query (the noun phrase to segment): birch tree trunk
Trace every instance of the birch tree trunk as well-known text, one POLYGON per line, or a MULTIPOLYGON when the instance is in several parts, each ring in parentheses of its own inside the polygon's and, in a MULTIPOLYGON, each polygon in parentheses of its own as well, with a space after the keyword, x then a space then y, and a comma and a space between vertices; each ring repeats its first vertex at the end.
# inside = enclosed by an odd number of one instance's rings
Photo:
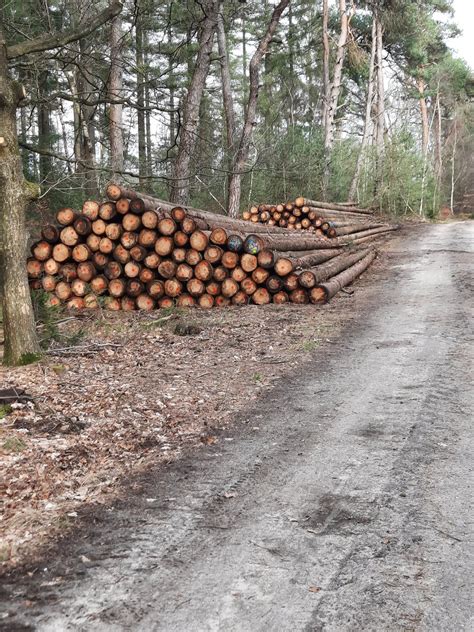
POLYGON ((366 107, 364 125, 363 136, 354 174, 351 184, 348 197, 349 202, 356 200, 359 181, 365 157, 365 153, 368 145, 371 133, 372 112, 374 93, 374 76, 376 48, 376 23, 374 18, 372 24, 372 36, 367 93, 366 107))
POLYGON ((259 81, 260 69, 263 58, 267 51, 270 43, 275 32, 282 14, 287 7, 290 0, 281 0, 275 8, 273 12, 266 32, 260 41, 256 50, 249 64, 249 96, 246 110, 244 123, 229 185, 228 214, 231 217, 238 217, 239 213, 241 192, 241 179, 247 163, 253 131, 256 121, 256 112, 259 88, 259 81))
POLYGON ((110 38, 110 54, 111 62, 109 82, 109 97, 111 101, 109 108, 109 129, 110 151, 110 164, 113 177, 119 176, 124 167, 124 149, 122 119, 123 107, 122 103, 117 102, 123 98, 123 92, 122 87, 123 83, 122 54, 121 40, 122 36, 121 27, 121 18, 118 16, 112 20, 110 38))
POLYGON ((209 71, 214 38, 217 26, 218 0, 208 0, 201 4, 205 13, 198 39, 199 47, 195 66, 183 109, 183 118, 181 128, 179 132, 179 143, 178 152, 174 168, 170 199, 175 204, 186 204, 189 198, 190 180, 190 167, 192 155, 196 144, 196 137, 199 121, 199 112, 206 79, 209 71))
POLYGON ((342 74, 349 32, 349 26, 351 15, 351 10, 347 11, 346 0, 339 0, 340 24, 340 33, 339 35, 332 81, 330 87, 329 102, 327 106, 326 118, 324 132, 324 155, 325 153, 323 180, 322 187, 323 199, 326 199, 328 190, 330 174, 332 148, 334 144, 335 130, 335 121, 342 82, 342 74))

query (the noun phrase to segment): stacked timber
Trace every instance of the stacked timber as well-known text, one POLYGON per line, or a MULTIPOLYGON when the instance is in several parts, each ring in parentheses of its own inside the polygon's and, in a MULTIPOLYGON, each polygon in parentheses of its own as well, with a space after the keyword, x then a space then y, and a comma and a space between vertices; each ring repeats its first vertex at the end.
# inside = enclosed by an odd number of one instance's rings
POLYGON ((27 267, 31 288, 47 292, 49 304, 76 309, 104 307, 111 310, 149 310, 175 305, 207 308, 252 303, 257 305, 291 303, 301 304, 324 302, 368 267, 375 256, 374 248, 358 248, 358 242, 370 240, 394 228, 387 226, 359 231, 358 236, 348 235, 330 239, 269 226, 256 233, 248 222, 220 216, 197 209, 176 207, 164 201, 112 184, 107 187, 108 200, 101 203, 89 200, 85 202, 80 213, 70 208, 60 209, 56 216, 57 224, 43 227, 40 240, 32 245, 27 267))
MULTIPOLYGON (((242 218, 255 224, 264 224, 268 226, 276 226, 290 230, 302 230, 311 232, 322 237, 334 238, 339 235, 345 235, 359 231, 361 223, 368 223, 373 213, 369 210, 359 208, 353 205, 321 202, 312 200, 303 197, 299 197, 292 201, 275 205, 269 204, 262 204, 253 206, 242 214, 242 218)), ((365 228, 381 226, 372 222, 365 228)))

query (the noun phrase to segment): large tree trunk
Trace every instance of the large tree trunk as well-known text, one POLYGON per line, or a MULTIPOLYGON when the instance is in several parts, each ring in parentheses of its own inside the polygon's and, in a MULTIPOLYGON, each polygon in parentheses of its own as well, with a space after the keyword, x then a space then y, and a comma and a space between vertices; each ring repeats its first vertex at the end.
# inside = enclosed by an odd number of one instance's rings
POLYGON ((372 117, 371 119, 374 93, 374 76, 376 49, 377 42, 376 33, 376 23, 374 18, 372 24, 372 37, 368 80, 366 106, 363 136, 357 160, 356 167, 349 191, 348 200, 351 202, 356 199, 360 176, 364 162, 366 150, 370 140, 372 117))
POLYGON ((173 174, 173 181, 170 198, 174 203, 186 204, 189 198, 190 180, 190 167, 192 155, 196 144, 196 135, 198 127, 200 106, 207 76, 209 71, 214 38, 217 25, 218 0, 208 0, 202 3, 205 16, 202 22, 198 39, 199 47, 195 66, 183 109, 183 117, 182 124, 179 134, 179 146, 173 174))
POLYGON ((121 47, 121 18, 118 16, 112 19, 110 39, 110 50, 111 62, 109 82, 109 97, 112 102, 109 108, 109 128, 110 150, 110 164, 113 175, 116 176, 122 172, 124 167, 124 145, 123 140, 122 117, 123 107, 122 103, 113 103, 113 101, 120 101, 123 97, 123 92, 122 88, 123 80, 121 47))
POLYGON ((375 13, 376 27, 376 80, 377 90, 376 113, 376 127, 375 131, 376 149, 376 177, 374 191, 376 197, 380 194, 383 184, 384 150, 385 116, 385 98, 384 85, 383 62, 383 27, 378 13, 375 13))
POLYGON ((442 143, 442 120, 439 90, 438 88, 436 99, 435 110, 434 133, 435 169, 435 173, 437 181, 438 189, 440 189, 443 175, 442 143))
POLYGON ((234 163, 233 170, 229 185, 228 213, 229 217, 237 217, 239 213, 241 192, 241 179, 247 163, 252 135, 256 120, 256 112, 259 88, 259 73, 262 60, 267 51, 280 19, 283 12, 289 4, 289 0, 281 0, 275 8, 273 12, 266 32, 260 42, 250 62, 249 69, 249 96, 246 111, 244 124, 239 145, 234 163))
POLYGON ((328 107, 330 99, 330 78, 329 63, 330 49, 328 27, 329 11, 328 0, 323 0, 322 11, 322 41, 323 47, 322 80, 323 78, 322 110, 321 117, 323 129, 325 130, 327 125, 327 119, 328 107))
POLYGON ((425 90, 425 83, 422 78, 418 78, 416 82, 417 87, 419 95, 419 102, 421 119, 422 129, 422 154, 425 159, 428 150, 429 134, 429 124, 428 109, 424 92, 425 90))
POLYGON ((136 99, 137 105, 138 148, 139 187, 144 191, 148 190, 147 172, 146 163, 146 146, 145 109, 145 78, 144 55, 143 49, 144 45, 143 18, 143 9, 139 5, 136 21, 136 51, 137 95, 136 99))
MULTIPOLYGON (((47 152, 51 152, 52 149, 51 144, 52 130, 50 106, 48 100, 48 87, 47 80, 49 75, 49 71, 44 71, 39 74, 38 96, 40 101, 37 108, 38 124, 38 143, 39 147, 47 152)), ((40 176, 41 182, 45 185, 52 183, 52 159, 50 155, 44 154, 40 154, 39 158, 40 172, 40 176)))
POLYGON ((0 201, 0 289, 5 343, 3 360, 5 364, 12 365, 34 360, 39 350, 25 264, 26 256, 26 245, 25 212, 28 202, 39 196, 39 188, 25 181, 22 171, 22 164, 18 144, 16 122, 16 110, 19 103, 25 96, 23 88, 9 77, 5 43, 2 26, 0 23, 0 188, 1 192, 0 201))
POLYGON ((328 191, 330 174, 331 160, 331 156, 335 135, 335 121, 337 112, 337 108, 342 84, 342 74, 349 32, 349 26, 351 13, 347 11, 346 0, 339 0, 340 22, 341 24, 332 81, 330 90, 329 101, 327 108, 324 133, 324 147, 325 157, 322 190, 324 199, 326 199, 328 191))
POLYGON ((228 155, 227 160, 229 171, 229 183, 230 185, 231 173, 234 156, 233 157, 236 131, 235 122, 235 115, 233 98, 231 80, 229 59, 227 49, 227 45, 223 12, 224 3, 221 0, 217 20, 217 37, 222 88, 224 112, 226 127, 226 142, 228 155))

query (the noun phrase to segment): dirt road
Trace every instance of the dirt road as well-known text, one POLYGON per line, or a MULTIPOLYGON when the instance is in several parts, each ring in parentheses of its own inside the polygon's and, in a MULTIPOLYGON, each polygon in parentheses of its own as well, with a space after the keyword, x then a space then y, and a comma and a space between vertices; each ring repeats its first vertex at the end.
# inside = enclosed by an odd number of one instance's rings
POLYGON ((284 381, 245 416, 245 422, 213 444, 148 479, 144 492, 112 509, 33 577, 7 586, 3 625, 8 630, 156 630, 170 632, 233 631, 246 632, 301 631, 472 630, 472 488, 472 448, 473 358, 472 297, 474 223, 430 226, 413 237, 393 241, 391 263, 368 287, 366 306, 355 327, 347 328, 334 346, 316 351, 303 376, 284 381))

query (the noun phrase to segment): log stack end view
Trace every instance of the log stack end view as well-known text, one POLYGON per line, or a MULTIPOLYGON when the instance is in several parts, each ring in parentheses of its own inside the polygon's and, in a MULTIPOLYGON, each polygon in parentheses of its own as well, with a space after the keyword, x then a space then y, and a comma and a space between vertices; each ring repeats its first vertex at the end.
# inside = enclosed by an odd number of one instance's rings
POLYGON ((197 209, 174 206, 164 201, 111 183, 106 188, 107 200, 101 203, 89 200, 84 203, 80 213, 70 208, 61 208, 56 215, 56 224, 43 226, 40 240, 32 245, 27 267, 31 289, 48 292, 48 303, 53 306, 63 305, 71 309, 89 309, 101 306, 114 311, 150 310, 176 305, 180 307, 197 306, 206 309, 231 305, 286 303, 302 304, 327 302, 343 287, 359 276, 372 262, 376 255, 373 246, 359 247, 359 243, 372 240, 396 227, 367 221, 371 213, 350 207, 327 209, 328 214, 346 216, 351 213, 364 218, 364 223, 346 223, 323 217, 321 204, 300 197, 293 203, 255 207, 238 220, 197 209))

